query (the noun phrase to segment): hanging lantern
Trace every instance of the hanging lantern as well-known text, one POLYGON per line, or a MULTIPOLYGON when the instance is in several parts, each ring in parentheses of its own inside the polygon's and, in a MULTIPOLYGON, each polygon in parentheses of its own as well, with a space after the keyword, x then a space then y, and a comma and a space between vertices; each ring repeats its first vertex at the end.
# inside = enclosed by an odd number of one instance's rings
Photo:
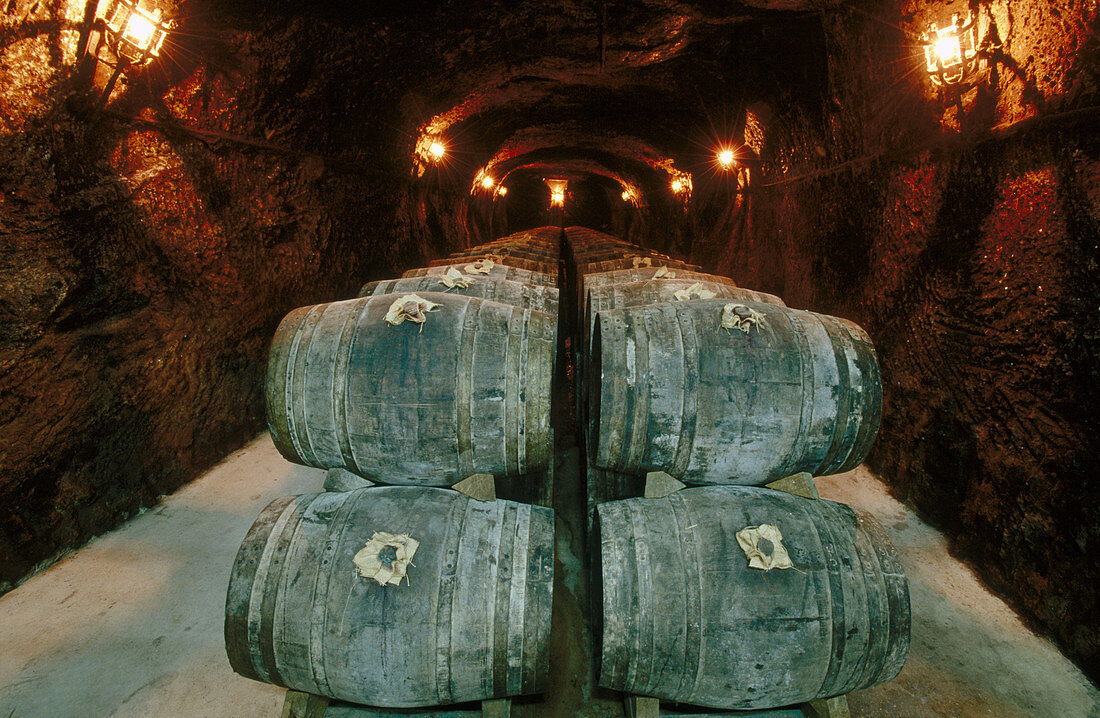
POLYGON ((568 180, 562 179, 543 179, 550 189, 550 203, 552 207, 564 207, 565 195, 568 184, 568 180))
POLYGON ((977 29, 972 16, 969 12, 965 23, 960 23, 960 17, 957 13, 952 16, 951 24, 941 29, 932 24, 922 36, 927 70, 934 84, 938 86, 958 84, 968 77, 977 66, 978 54, 977 29))
POLYGON ((159 8, 149 11, 143 8, 134 0, 105 0, 98 5, 96 14, 97 20, 102 20, 106 28, 108 44, 119 60, 131 66, 140 66, 150 61, 158 55, 171 28, 171 23, 162 20, 162 14, 159 8))

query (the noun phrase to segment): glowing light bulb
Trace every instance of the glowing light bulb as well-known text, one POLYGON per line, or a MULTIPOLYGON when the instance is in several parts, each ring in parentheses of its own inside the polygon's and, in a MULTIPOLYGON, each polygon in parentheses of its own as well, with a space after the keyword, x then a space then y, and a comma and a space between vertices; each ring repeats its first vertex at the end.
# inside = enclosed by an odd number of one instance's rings
POLYGON ((125 34, 128 40, 138 47, 143 49, 149 46, 149 45, 156 27, 140 11, 132 14, 125 28, 125 34))
POLYGON ((446 154, 446 147, 440 141, 433 141, 429 146, 429 152, 434 159, 439 160, 446 154))
POLYGON ((960 44, 957 36, 953 34, 938 38, 936 45, 936 50, 941 62, 945 66, 950 66, 955 64, 961 60, 960 44))
POLYGON ((720 167, 725 170, 731 169, 735 164, 735 154, 733 150, 728 148, 720 150, 717 154, 717 161, 720 167))

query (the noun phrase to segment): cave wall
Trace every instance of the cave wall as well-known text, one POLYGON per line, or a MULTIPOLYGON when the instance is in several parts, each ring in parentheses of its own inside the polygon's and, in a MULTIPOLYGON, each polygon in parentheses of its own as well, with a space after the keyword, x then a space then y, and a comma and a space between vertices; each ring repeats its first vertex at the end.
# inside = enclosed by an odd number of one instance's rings
POLYGON ((93 88, 78 84, 75 51, 84 4, 5 2, 0 31, 0 270, 0 592, 9 589, 38 565, 120 522, 250 440, 264 427, 262 381, 268 343, 280 318, 293 307, 350 296, 367 280, 394 275, 463 241, 464 198, 430 191, 430 182, 410 182, 412 137, 399 126, 416 127, 417 102, 406 97, 405 85, 431 57, 408 58, 395 38, 366 25, 340 25, 329 18, 233 4, 188 3, 177 10, 184 23, 170 47, 171 62, 159 62, 115 89, 102 113, 89 110, 104 82, 102 68, 93 88), (348 82, 359 82, 359 92, 347 93, 348 82))
POLYGON ((823 106, 804 106, 769 97, 775 108, 761 172, 741 205, 701 206, 695 257, 748 286, 780 294, 790 305, 850 317, 868 329, 878 349, 885 385, 883 426, 869 463, 894 491, 945 530, 983 578, 1075 657, 1095 680, 1100 675, 1100 488, 1097 483, 1100 390, 1100 141, 1096 134, 1100 57, 1095 6, 1019 2, 974 3, 974 9, 992 18, 1003 44, 991 71, 962 94, 937 94, 923 71, 918 36, 931 20, 944 24, 953 11, 966 13, 966 4, 935 2, 910 7, 888 2, 842 6, 827 16, 831 95, 823 106))

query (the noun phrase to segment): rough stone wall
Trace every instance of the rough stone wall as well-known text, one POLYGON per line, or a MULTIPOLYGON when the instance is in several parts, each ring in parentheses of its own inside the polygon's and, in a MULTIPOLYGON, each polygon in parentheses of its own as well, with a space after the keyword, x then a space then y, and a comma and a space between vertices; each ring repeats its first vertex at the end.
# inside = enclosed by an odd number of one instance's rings
POLYGON ((357 27, 340 29, 324 19, 253 12, 246 19, 212 5, 189 4, 172 58, 127 85, 118 85, 103 114, 86 112, 88 101, 74 84, 76 26, 82 7, 17 1, 5 4, 0 29, 0 375, 0 592, 9 589, 39 563, 117 524, 249 440, 263 428, 262 380, 268 344, 279 319, 294 306, 352 296, 362 281, 392 275, 459 237, 461 208, 412 191, 408 180, 411 139, 396 131, 404 76, 384 74, 353 95, 345 91, 362 56, 393 61, 389 40, 357 27))
POLYGON ((726 210, 724 233, 706 238, 697 254, 747 285, 782 295, 791 305, 850 317, 867 327, 878 349, 885 381, 884 423, 869 463, 897 492, 954 537, 954 545, 988 581, 1077 658, 1094 679, 1100 676, 1100 494, 1095 474, 1100 456, 1100 342, 1100 140, 1096 137, 1098 52, 1096 12, 1076 4, 1071 12, 1046 3, 1005 2, 974 5, 997 20, 1003 52, 988 79, 959 97, 936 98, 922 69, 919 47, 894 27, 917 33, 932 19, 944 23, 958 6, 935 2, 914 9, 878 2, 843 8, 827 18, 833 94, 825 108, 783 107, 770 130, 764 173, 744 208, 726 210))

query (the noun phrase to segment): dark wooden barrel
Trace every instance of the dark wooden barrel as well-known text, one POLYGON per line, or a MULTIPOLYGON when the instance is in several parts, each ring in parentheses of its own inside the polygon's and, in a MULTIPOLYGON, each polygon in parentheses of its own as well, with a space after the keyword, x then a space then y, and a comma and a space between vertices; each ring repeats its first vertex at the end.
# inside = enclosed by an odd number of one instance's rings
POLYGON ((530 239, 514 238, 505 238, 468 248, 473 249, 491 250, 495 248, 508 247, 526 248, 535 249, 551 252, 558 253, 560 249, 560 244, 556 241, 543 241, 530 239))
POLYGON ((566 241, 570 246, 589 243, 610 243, 629 244, 623 240, 610 234, 587 228, 576 226, 571 226, 564 229, 566 241))
POLYGON ((595 317, 598 312, 625 307, 634 307, 676 300, 675 293, 698 284, 704 289, 715 293, 716 297, 745 302, 761 302, 785 305, 782 300, 774 295, 741 288, 727 282, 707 281, 691 278, 679 278, 669 279, 662 278, 616 284, 604 284, 590 289, 585 295, 584 316, 585 342, 581 345, 587 347, 595 317))
MULTIPOLYGON (((632 268, 602 272, 588 273, 581 278, 582 297, 587 295, 592 288, 608 284, 619 284, 629 282, 647 281, 653 278, 661 267, 641 267, 636 269, 632 268)), ((737 286, 731 278, 687 269, 673 268, 668 270, 675 274, 675 279, 691 279, 695 281, 702 281, 717 282, 737 286)))
POLYGON ((451 485, 474 473, 521 475, 544 470, 552 456, 549 421, 551 376, 555 354, 556 316, 472 297, 426 292, 419 295, 440 305, 421 326, 408 321, 393 327, 383 319, 395 298, 384 295, 300 308, 286 316, 276 332, 270 352, 266 381, 267 415, 273 441, 284 457, 293 462, 323 468, 344 468, 371 481, 392 484, 451 485))
MULTIPOLYGON (((496 263, 549 274, 556 275, 558 270, 558 264, 554 263, 509 256, 491 255, 496 263)), ((446 266, 455 264, 457 258, 434 259, 429 262, 429 266, 446 266)), ((491 253, 470 256, 462 261, 472 262, 482 259, 490 258, 491 253)))
POLYGON ((674 292, 700 284, 702 289, 714 292, 717 297, 741 301, 765 302, 783 305, 782 300, 776 296, 737 287, 730 281, 704 281, 692 278, 678 278, 670 279, 661 278, 627 283, 597 285, 586 292, 583 304, 582 333, 580 345, 583 349, 576 363, 576 369, 578 392, 577 415, 584 423, 587 413, 586 386, 589 379, 586 368, 593 324, 598 312, 616 308, 642 306, 663 302, 676 301, 674 292))
POLYGON ((239 549, 229 582, 224 626, 226 648, 233 670, 248 678, 362 704, 390 707, 428 706, 540 692, 547 687, 553 572, 553 511, 507 501, 476 501, 454 491, 419 487, 373 487, 349 492, 330 492, 277 499, 261 513, 239 549), (372 578, 361 577, 353 560, 377 532, 408 536, 419 542, 402 585, 380 585, 372 578))
POLYGON ((723 308, 731 299, 688 300, 599 312, 591 335, 588 380, 591 461, 597 467, 627 473, 663 471, 686 483, 761 484, 799 472, 823 475, 846 471, 860 464, 872 445, 880 422, 882 389, 880 372, 872 342, 861 328, 847 320, 766 303, 737 302, 762 318, 749 332, 721 327, 723 308))
MULTIPOLYGON (((681 490, 662 499, 631 499, 600 504, 595 536, 599 549, 593 581, 602 607, 600 685, 625 692, 713 708, 746 709, 775 707, 841 694, 889 681, 901 670, 909 650, 911 621, 908 584, 898 557, 885 532, 873 517, 838 503, 750 487, 707 487, 681 490), (764 524, 777 527, 794 568, 752 569, 735 536, 744 529, 764 524)), ((762 541, 765 556, 773 550, 762 541)))
POLYGON ((580 265, 588 264, 615 259, 651 256, 656 263, 657 258, 647 254, 642 250, 638 248, 602 248, 580 252, 571 253, 572 261, 580 265))
MULTIPOLYGON (((485 276, 544 286, 558 287, 558 280, 556 274, 534 271, 506 265, 496 264, 488 274, 479 274, 475 276, 485 276)), ((461 272, 466 273, 470 261, 455 261, 451 264, 410 269, 402 274, 402 278, 429 276, 442 276, 452 267, 461 272)))
MULTIPOLYGON (((577 263, 577 270, 579 275, 586 275, 596 273, 635 268, 634 262, 636 258, 620 258, 586 263, 577 263)), ((673 271, 680 269, 685 269, 697 271, 702 269, 698 266, 677 260, 669 260, 657 258, 651 258, 651 265, 655 267, 664 266, 673 271)), ((636 259, 645 260, 645 256, 636 259)))
POLYGON ((506 256, 548 263, 556 263, 558 259, 557 251, 543 250, 536 248, 521 248, 510 246, 501 246, 493 248, 478 248, 456 252, 448 255, 453 258, 477 257, 489 254, 494 254, 502 257, 506 256))
POLYGON ((475 276, 468 279, 468 287, 457 286, 449 288, 441 282, 441 277, 418 277, 376 281, 365 284, 360 290, 359 297, 387 294, 430 292, 430 291, 476 297, 546 313, 557 316, 559 306, 559 292, 557 288, 543 285, 528 284, 487 275, 475 276))
POLYGON ((519 231, 501 237, 493 241, 534 241, 557 245, 559 244, 562 232, 561 227, 548 225, 546 226, 519 231))

